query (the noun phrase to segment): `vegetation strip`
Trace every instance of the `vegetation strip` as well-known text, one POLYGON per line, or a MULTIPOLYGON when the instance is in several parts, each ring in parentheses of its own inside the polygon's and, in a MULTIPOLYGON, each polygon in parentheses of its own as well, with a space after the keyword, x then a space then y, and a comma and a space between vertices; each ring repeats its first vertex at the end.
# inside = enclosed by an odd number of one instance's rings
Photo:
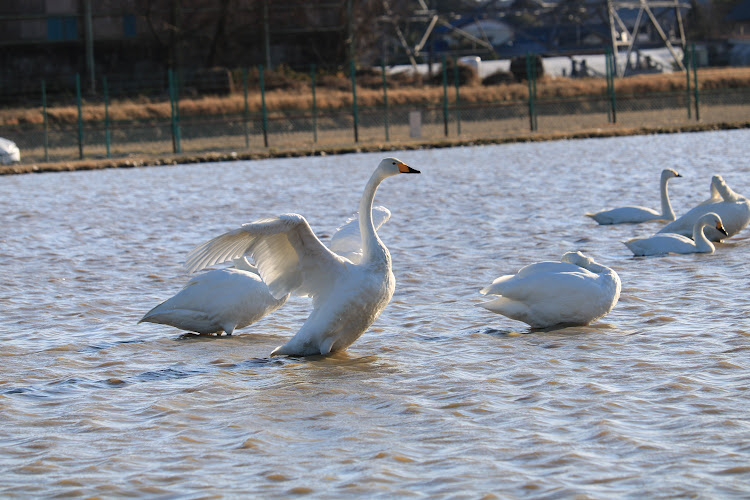
POLYGON ((615 137, 620 136, 660 134, 722 130, 745 129, 750 128, 750 121, 743 122, 694 124, 655 127, 601 128, 572 132, 531 133, 493 137, 465 139, 444 139, 418 142, 360 144, 326 148, 316 148, 312 147, 280 150, 271 149, 259 152, 202 153, 192 154, 164 155, 149 157, 144 156, 116 159, 94 159, 35 164, 0 165, 0 175, 106 169, 111 168, 129 168, 211 162, 256 160, 273 158, 319 156, 357 153, 486 145, 511 143, 615 137))

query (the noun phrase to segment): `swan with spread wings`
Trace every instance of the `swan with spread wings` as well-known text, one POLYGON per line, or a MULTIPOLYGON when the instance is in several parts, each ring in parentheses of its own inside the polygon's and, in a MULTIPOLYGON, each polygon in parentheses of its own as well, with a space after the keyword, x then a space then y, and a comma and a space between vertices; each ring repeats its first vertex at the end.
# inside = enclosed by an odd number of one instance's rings
POLYGON ((378 236, 372 218, 372 207, 376 191, 383 180, 401 173, 420 173, 398 159, 386 158, 381 161, 366 185, 360 201, 358 220, 362 243, 362 257, 358 264, 330 250, 317 237, 303 216, 296 214, 286 214, 253 222, 219 236, 199 246, 189 253, 185 267, 191 272, 247 254, 256 263, 259 274, 275 298, 281 298, 288 294, 311 296, 314 308, 298 332, 285 344, 275 349, 271 354, 297 356, 324 355, 345 349, 360 337, 380 314, 390 300, 395 289, 395 280, 392 270, 390 253, 378 236))

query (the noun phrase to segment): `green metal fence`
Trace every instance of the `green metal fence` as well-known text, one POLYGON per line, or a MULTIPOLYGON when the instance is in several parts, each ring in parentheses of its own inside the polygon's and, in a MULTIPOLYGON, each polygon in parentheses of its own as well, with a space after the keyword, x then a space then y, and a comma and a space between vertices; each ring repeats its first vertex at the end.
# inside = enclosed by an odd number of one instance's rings
POLYGON ((462 100, 456 64, 453 71, 454 92, 449 92, 448 64, 442 63, 442 96, 433 103, 419 105, 395 106, 388 100, 388 76, 382 67, 382 105, 365 107, 357 101, 357 82, 353 63, 350 69, 351 107, 332 110, 320 109, 316 100, 316 71, 311 69, 311 105, 309 109, 275 110, 267 106, 263 66, 258 68, 259 82, 255 89, 248 84, 247 70, 242 71, 244 108, 236 112, 211 115, 181 114, 176 76, 169 71, 166 80, 170 109, 169 117, 157 116, 125 121, 111 120, 107 78, 102 79, 103 94, 97 98, 82 99, 79 77, 75 79, 74 94, 76 114, 75 124, 51 121, 45 82, 41 82, 39 100, 42 119, 34 125, 0 125, 0 136, 14 140, 22 151, 22 162, 64 161, 77 159, 123 157, 134 154, 161 155, 180 153, 247 151, 281 149, 338 147, 362 143, 403 143, 443 139, 447 137, 492 138, 537 132, 572 131, 610 127, 667 126, 700 120, 705 123, 750 121, 750 88, 699 90, 694 51, 686 51, 686 90, 637 94, 615 93, 613 57, 607 53, 607 91, 600 95, 549 98, 537 96, 535 65, 531 54, 526 59, 528 93, 525 99, 475 104, 462 100), (94 104, 105 109, 100 119, 83 119, 83 109, 94 104), (248 94, 258 94, 261 100, 260 111, 250 112, 248 106, 248 94))

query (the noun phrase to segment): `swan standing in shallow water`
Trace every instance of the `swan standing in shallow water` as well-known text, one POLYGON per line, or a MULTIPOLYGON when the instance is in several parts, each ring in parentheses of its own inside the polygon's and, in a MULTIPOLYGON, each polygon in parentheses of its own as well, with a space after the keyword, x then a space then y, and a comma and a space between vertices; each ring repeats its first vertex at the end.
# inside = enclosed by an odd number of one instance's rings
POLYGON ((736 193, 728 186, 719 174, 712 177, 711 188, 711 198, 694 207, 679 218, 663 227, 658 233, 674 233, 689 237, 693 232, 693 227, 699 218, 708 213, 715 213, 720 217, 725 231, 723 233, 708 226, 705 231, 706 237, 711 241, 720 241, 725 238, 733 236, 747 226, 750 221, 750 200, 736 193))
POLYGON ((620 278, 614 270, 599 264, 579 252, 566 252, 559 263, 547 261, 524 266, 517 274, 501 276, 479 292, 485 295, 495 295, 499 297, 478 305, 491 311, 528 324, 533 328, 545 328, 557 325, 585 325, 607 314, 617 303, 621 289, 620 278))
POLYGON ((664 169, 661 174, 660 182, 661 204, 661 213, 653 209, 639 206, 628 206, 602 211, 595 213, 586 213, 585 215, 592 218, 601 225, 607 225, 625 223, 638 223, 656 220, 664 220, 671 221, 675 220, 675 216, 669 200, 667 186, 669 179, 682 176, 673 169, 664 169))
POLYGON ((395 279, 392 271, 390 253, 378 236, 374 226, 371 212, 376 189, 385 178, 403 173, 420 173, 394 157, 381 160, 366 185, 360 202, 358 220, 362 241, 362 259, 357 264, 329 250, 315 235, 303 216, 296 214, 285 214, 247 224, 204 243, 189 253, 186 266, 191 272, 247 254, 255 261, 260 275, 274 297, 279 298, 291 293, 312 297, 313 310, 298 332, 285 344, 275 349, 271 355, 309 356, 319 354, 324 355, 344 349, 353 343, 376 319, 391 299, 395 288, 395 279))
POLYGON ((674 233, 659 233, 649 238, 629 240, 623 243, 632 251, 635 256, 663 255, 671 253, 683 254, 694 253, 713 253, 715 249, 714 245, 707 239, 704 228, 714 227, 721 234, 727 235, 720 218, 715 212, 702 215, 695 223, 692 232, 693 239, 674 233))
MULTIPOLYGON (((244 256, 234 260, 234 267, 212 270, 192 278, 179 293, 150 310, 139 322, 148 322, 168 325, 184 330, 201 334, 219 334, 223 331, 230 336, 235 329, 245 328, 280 307, 286 302, 288 294, 276 300, 258 274, 257 268, 247 261, 244 256)), ((332 237, 330 243, 330 249, 356 263, 361 259, 362 251, 358 220, 355 213, 332 237)), ((373 208, 373 218, 376 229, 389 219, 391 214, 387 208, 379 206, 373 208)))

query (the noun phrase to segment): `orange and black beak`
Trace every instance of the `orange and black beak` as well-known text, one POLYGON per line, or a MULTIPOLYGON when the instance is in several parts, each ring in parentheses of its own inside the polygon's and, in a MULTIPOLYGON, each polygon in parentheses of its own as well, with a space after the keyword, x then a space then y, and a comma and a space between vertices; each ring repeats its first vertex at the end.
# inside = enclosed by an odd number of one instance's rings
POLYGON ((728 237, 728 233, 727 232, 724 228, 721 222, 717 222, 716 227, 717 230, 724 235, 728 237))
POLYGON ((410 173, 417 174, 422 173, 418 170, 414 169, 410 167, 406 164, 402 162, 398 163, 399 171, 402 173, 410 173))

